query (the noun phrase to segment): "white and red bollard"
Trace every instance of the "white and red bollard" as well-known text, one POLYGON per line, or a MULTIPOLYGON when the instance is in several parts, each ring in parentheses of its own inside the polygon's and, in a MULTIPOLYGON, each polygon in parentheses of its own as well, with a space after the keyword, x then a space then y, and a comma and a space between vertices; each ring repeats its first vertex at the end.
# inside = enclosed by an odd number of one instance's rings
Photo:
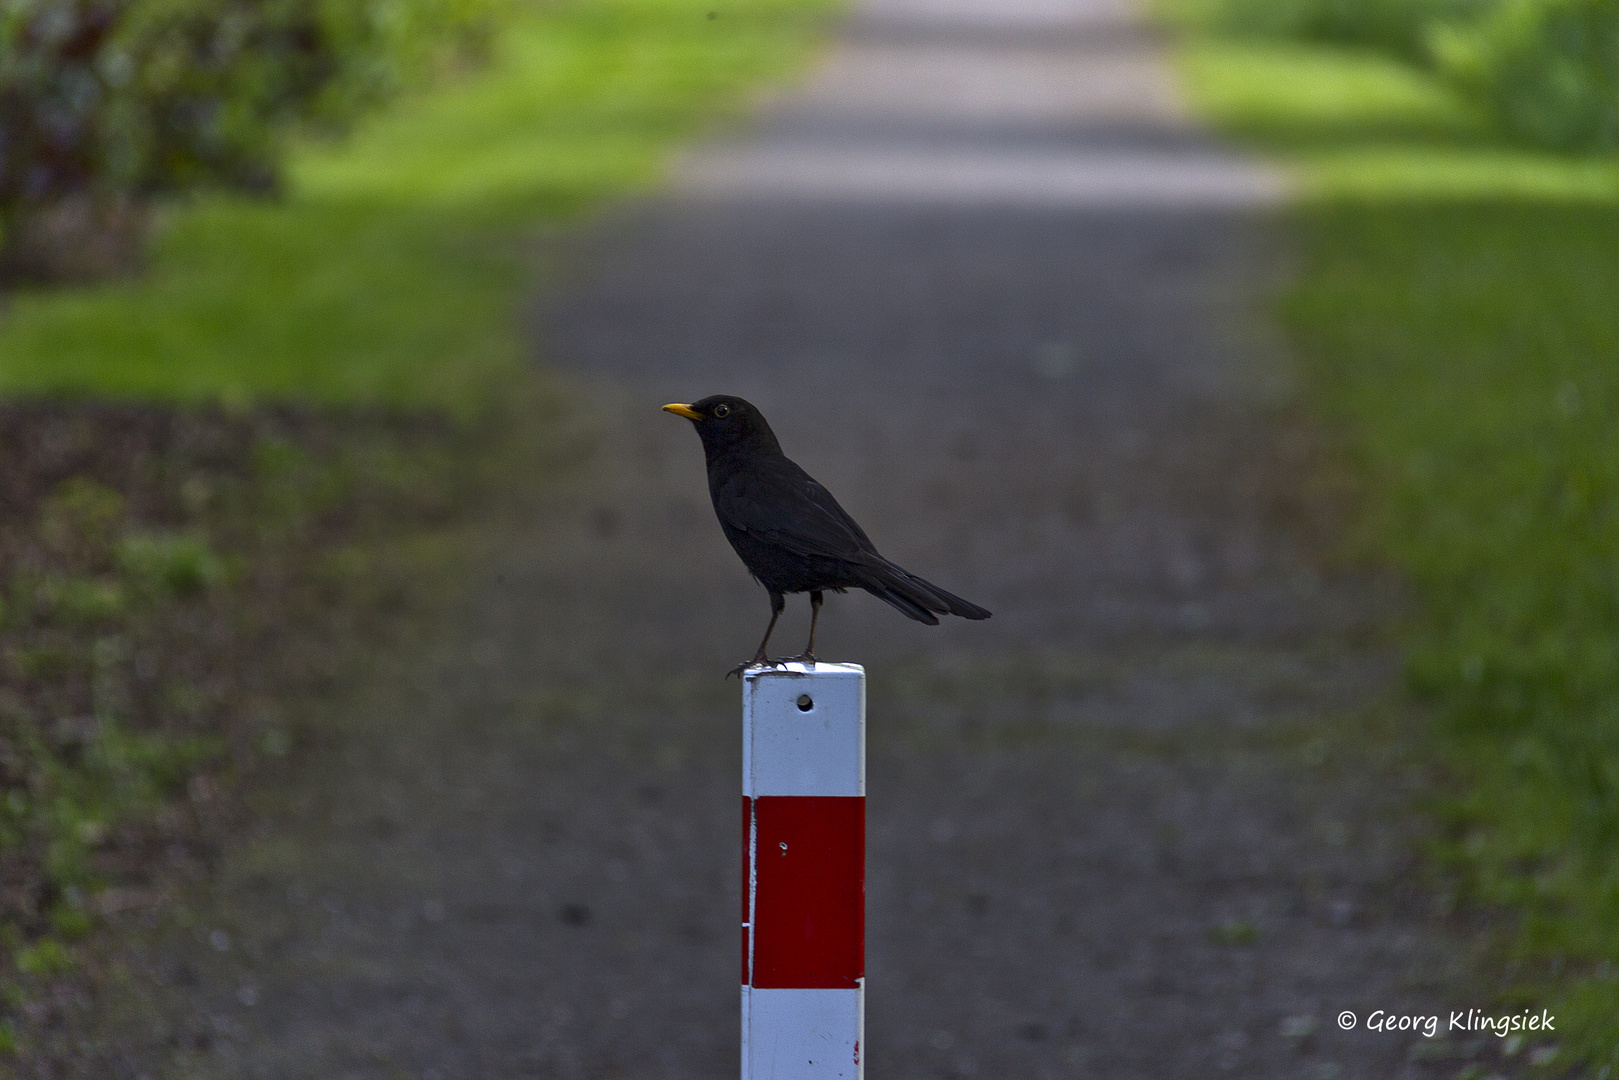
POLYGON ((791 663, 779 668, 754 668, 744 674, 741 1080, 822 1080, 863 1077, 865 850, 865 674, 859 665, 791 663))

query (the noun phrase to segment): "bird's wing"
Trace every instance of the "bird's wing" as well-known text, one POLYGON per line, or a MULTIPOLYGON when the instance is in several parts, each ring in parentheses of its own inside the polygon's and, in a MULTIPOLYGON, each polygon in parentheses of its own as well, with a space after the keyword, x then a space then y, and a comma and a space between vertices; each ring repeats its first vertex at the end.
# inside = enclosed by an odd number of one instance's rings
POLYGON ((881 558, 862 529, 839 505, 828 490, 785 457, 773 467, 739 470, 724 479, 711 493, 717 513, 729 525, 800 555, 837 558, 856 563, 881 563, 881 558))

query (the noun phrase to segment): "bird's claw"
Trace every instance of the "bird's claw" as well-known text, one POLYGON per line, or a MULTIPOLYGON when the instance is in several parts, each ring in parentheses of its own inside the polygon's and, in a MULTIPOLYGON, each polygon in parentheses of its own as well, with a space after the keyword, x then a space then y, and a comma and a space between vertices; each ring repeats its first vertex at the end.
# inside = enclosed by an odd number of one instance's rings
POLYGON ((728 679, 733 676, 739 677, 751 668, 760 667, 781 667, 788 661, 784 659, 772 659, 761 654, 750 660, 739 664, 727 672, 725 678, 728 679))
POLYGON ((818 658, 812 653, 807 652, 799 655, 778 658, 758 657, 740 664, 728 671, 725 677, 740 676, 748 670, 757 667, 779 668, 791 663, 803 663, 813 667, 818 663, 818 658))

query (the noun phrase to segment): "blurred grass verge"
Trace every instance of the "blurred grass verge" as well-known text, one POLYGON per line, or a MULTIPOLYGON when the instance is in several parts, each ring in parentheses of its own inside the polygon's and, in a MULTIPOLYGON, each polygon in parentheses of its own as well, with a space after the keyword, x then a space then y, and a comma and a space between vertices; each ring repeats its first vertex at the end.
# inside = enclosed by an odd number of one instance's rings
POLYGON ((832 5, 828 0, 575 0, 522 7, 493 39, 489 66, 410 96, 338 142, 304 142, 289 156, 287 190, 275 202, 216 192, 166 206, 145 273, 133 279, 77 289, 13 291, 0 303, 0 501, 0 659, 9 671, 0 699, 0 946, 12 961, 0 975, 0 1048, 33 1057, 34 1072, 69 1075, 43 1057, 75 1054, 62 1012, 94 1007, 81 989, 112 980, 98 925, 152 919, 175 895, 167 882, 205 876, 241 813, 234 783, 299 748, 299 695, 334 692, 388 633, 409 593, 460 557, 461 539, 513 493, 559 470, 570 448, 546 444, 538 431, 564 414, 556 388, 528 362, 520 338, 520 306, 535 281, 537 234, 654 182, 670 148, 744 102, 746 91, 807 57, 832 5))
POLYGON ((1619 1067, 1619 438, 1619 158, 1556 154, 1512 145, 1478 104, 1439 75, 1384 51, 1229 31, 1209 16, 1222 0, 1168 0, 1160 7, 1182 32, 1179 59, 1192 99, 1220 128, 1293 168, 1301 197, 1292 213, 1302 263, 1278 304, 1310 382, 1310 394, 1362 480, 1355 552, 1399 567, 1422 603, 1403 637, 1409 686, 1434 717, 1421 743, 1450 779, 1438 797, 1437 857, 1454 889, 1444 905, 1496 925, 1507 1000, 1556 1013, 1557 1070, 1581 1062, 1602 1079, 1619 1067))
POLYGON ((1177 21, 1228 38, 1234 35, 1258 41, 1337 45, 1375 51, 1435 75, 1470 104, 1493 131, 1525 145, 1574 151, 1619 150, 1619 0, 1168 0, 1177 21))
POLYGON ((456 84, 407 100, 337 144, 309 143, 295 149, 287 165, 291 190, 276 202, 224 195, 201 196, 167 210, 145 273, 131 282, 81 291, 14 293, 0 322, 0 393, 137 397, 182 402, 275 400, 454 409, 466 416, 503 397, 522 366, 516 311, 537 224, 567 217, 654 179, 668 149, 767 75, 799 59, 830 4, 822 0, 579 0, 527 9, 498 36, 489 68, 456 84))

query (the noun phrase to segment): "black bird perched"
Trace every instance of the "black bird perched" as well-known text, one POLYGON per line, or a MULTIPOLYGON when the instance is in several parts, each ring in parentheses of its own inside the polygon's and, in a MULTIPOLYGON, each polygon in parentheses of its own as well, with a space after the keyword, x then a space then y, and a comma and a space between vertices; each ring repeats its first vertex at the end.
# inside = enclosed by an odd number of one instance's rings
POLYGON ((726 537, 756 579, 767 588, 773 613, 755 658, 731 671, 734 675, 752 664, 770 664, 765 650, 788 593, 809 592, 812 612, 809 642, 803 655, 786 659, 814 662, 815 628, 825 589, 841 593, 851 587, 862 588, 919 622, 937 626, 939 614, 952 614, 974 620, 988 619, 992 613, 903 570, 880 555, 862 529, 824 487, 783 454, 777 438, 758 409, 738 396, 715 395, 690 404, 668 404, 662 409, 693 421, 704 447, 709 487, 715 510, 726 537))

